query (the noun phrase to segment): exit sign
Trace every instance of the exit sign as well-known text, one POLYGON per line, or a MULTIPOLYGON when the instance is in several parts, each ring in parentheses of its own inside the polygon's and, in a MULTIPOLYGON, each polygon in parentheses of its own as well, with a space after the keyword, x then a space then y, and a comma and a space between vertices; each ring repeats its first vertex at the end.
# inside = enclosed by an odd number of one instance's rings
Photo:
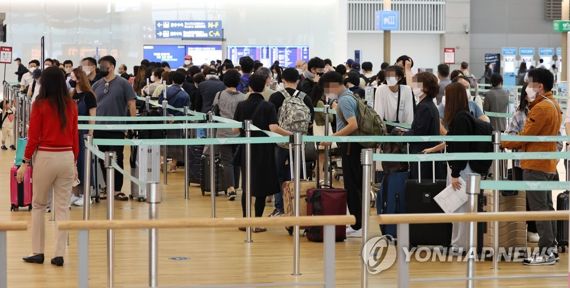
POLYGON ((553 22, 553 27, 555 32, 570 32, 570 21, 568 20, 556 20, 554 21, 553 22))

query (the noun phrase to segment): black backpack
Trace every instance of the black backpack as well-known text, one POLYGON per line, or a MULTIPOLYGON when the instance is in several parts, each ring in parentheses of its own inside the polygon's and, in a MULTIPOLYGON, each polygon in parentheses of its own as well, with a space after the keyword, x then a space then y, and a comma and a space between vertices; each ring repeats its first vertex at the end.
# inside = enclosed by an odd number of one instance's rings
MULTIPOLYGON (((473 134, 477 136, 482 135, 489 136, 493 134, 493 128, 491 124, 476 118, 469 113, 473 121, 474 132, 473 134)), ((469 164, 472 170, 477 173, 481 174, 483 176, 487 176, 493 161, 491 160, 469 160, 469 164)), ((470 147, 470 151, 478 153, 488 153, 494 151, 493 144, 492 142, 471 142, 470 147)))

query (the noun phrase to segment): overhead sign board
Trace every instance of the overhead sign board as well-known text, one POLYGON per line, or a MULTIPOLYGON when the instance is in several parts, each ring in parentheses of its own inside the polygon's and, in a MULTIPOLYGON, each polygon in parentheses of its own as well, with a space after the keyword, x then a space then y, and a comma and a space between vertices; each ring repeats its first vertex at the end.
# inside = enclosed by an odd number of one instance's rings
POLYGON ((503 57, 516 57, 517 55, 517 48, 511 47, 504 47, 506 48, 502 48, 502 53, 503 57))
POLYGON ((444 63, 447 64, 455 64, 455 52, 456 52, 455 48, 444 48, 444 63))
POLYGON ((535 48, 529 47, 523 47, 519 48, 519 54, 522 56, 534 56, 535 54, 535 48))
POLYGON ((376 11, 375 18, 375 26, 376 30, 391 31, 395 31, 399 30, 400 22, 400 15, 399 11, 387 11, 382 10, 376 11))
POLYGON ((554 55, 554 48, 539 48, 539 55, 542 57, 550 57, 554 55))
POLYGON ((216 21, 198 20, 194 21, 174 20, 157 20, 155 23, 155 32, 156 38, 165 39, 170 39, 175 38, 179 39, 183 38, 198 39, 221 39, 223 35, 222 30, 222 21, 216 21))
POLYGON ((554 20, 553 23, 553 28, 555 32, 569 32, 570 30, 570 21, 566 20, 554 20))
POLYGON ((12 61, 12 47, 3 46, 1 47, 0 48, 0 63, 6 64, 10 64, 12 61))

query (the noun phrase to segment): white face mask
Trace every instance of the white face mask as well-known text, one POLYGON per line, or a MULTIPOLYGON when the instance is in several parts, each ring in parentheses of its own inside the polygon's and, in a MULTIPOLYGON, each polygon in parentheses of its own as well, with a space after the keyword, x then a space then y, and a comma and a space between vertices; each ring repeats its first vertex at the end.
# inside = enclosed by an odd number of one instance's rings
POLYGON ((412 90, 413 93, 416 98, 422 98, 420 97, 424 95, 422 94, 424 94, 422 89, 418 87, 414 87, 412 90))
POLYGON ((38 67, 30 67, 29 70, 31 72, 35 71, 37 68, 38 67))
POLYGON ((537 92, 534 88, 530 87, 526 87, 525 91, 527 94, 527 98, 529 102, 534 102, 538 93, 537 92))
POLYGON ((91 74, 93 70, 92 70, 91 66, 82 66, 82 68, 83 72, 87 75, 90 75, 91 74))
POLYGON ((184 63, 186 65, 190 65, 191 63, 191 61, 189 60, 185 60, 184 63))
POLYGON ((396 77, 387 77, 386 80, 388 86, 393 86, 397 85, 398 81, 396 77))
POLYGON ((151 82, 155 82, 155 80, 156 80, 154 75, 151 75, 150 80, 151 82))

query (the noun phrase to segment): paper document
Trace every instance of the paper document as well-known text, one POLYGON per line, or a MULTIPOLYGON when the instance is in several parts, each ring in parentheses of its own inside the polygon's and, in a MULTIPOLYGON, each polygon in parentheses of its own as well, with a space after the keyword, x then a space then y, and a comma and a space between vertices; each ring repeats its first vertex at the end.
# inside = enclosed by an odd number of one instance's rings
POLYGON ((468 201, 468 197, 466 193, 466 183, 462 178, 458 178, 461 184, 461 190, 456 190, 450 185, 447 187, 437 195, 433 198, 436 202, 442 209, 446 213, 452 213, 454 212, 468 201))

